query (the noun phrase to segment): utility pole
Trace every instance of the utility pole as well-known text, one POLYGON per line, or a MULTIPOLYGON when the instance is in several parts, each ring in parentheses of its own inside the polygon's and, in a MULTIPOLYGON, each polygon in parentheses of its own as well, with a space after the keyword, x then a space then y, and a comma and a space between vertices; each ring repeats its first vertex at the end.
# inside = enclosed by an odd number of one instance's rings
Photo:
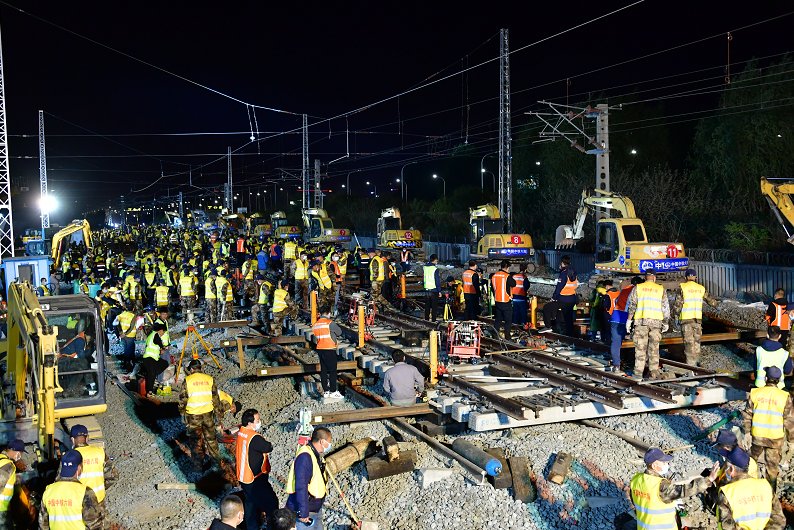
POLYGON ((309 208, 309 163, 308 140, 308 128, 307 115, 303 113, 303 150, 302 157, 303 155, 302 164, 302 208, 305 209, 309 208))
POLYGON ((229 214, 234 213, 233 204, 232 177, 232 165, 231 148, 229 145, 228 150, 227 179, 225 200, 226 208, 229 214))
POLYGON ((183 192, 179 192, 179 215, 181 220, 185 223, 183 205, 183 192))
POLYGON ((14 245, 10 177, 8 152, 7 147, 5 99, 3 67, 2 52, 2 42, 0 38, 0 258, 14 256, 14 245))
MULTIPOLYGON (((553 141, 557 138, 562 138, 568 141, 570 145, 583 153, 596 155, 596 176, 594 189, 596 193, 605 193, 610 192, 609 134, 609 106, 605 104, 598 104, 595 108, 589 105, 585 108, 540 101, 539 103, 548 105, 552 112, 548 113, 528 112, 528 114, 537 116, 546 125, 540 133, 541 141, 553 141), (590 135, 575 121, 582 118, 596 119, 596 135, 590 135), (590 144, 594 148, 586 149, 576 141, 578 136, 583 136, 586 144, 590 144)), ((606 216, 605 210, 596 207, 595 212, 596 221, 606 216)))
POLYGON ((498 152, 499 162, 498 174, 499 190, 498 207, 504 221, 504 231, 509 234, 512 230, 512 215, 513 211, 512 198, 512 182, 511 121, 509 55, 508 29, 502 29, 500 33, 500 99, 499 122, 499 148, 498 152))
POLYGON ((323 202, 321 182, 320 160, 316 158, 315 162, 314 177, 315 194, 314 192, 314 208, 323 208, 323 202))
POLYGON ((48 188, 46 164, 46 154, 44 128, 44 118, 43 111, 39 110, 39 155, 40 187, 40 203, 41 215, 42 239, 46 239, 44 230, 50 226, 49 217, 49 204, 47 200, 48 192, 48 188))

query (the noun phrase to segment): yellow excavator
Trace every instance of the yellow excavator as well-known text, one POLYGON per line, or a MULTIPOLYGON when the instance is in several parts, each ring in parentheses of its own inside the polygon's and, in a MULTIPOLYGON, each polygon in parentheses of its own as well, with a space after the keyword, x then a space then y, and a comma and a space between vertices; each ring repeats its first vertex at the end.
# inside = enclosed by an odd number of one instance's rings
POLYGON ((526 260, 535 255, 531 236, 527 234, 504 234, 503 221, 497 207, 492 204, 485 204, 469 210, 470 216, 471 238, 471 254, 473 258, 478 258, 520 260, 526 260))
POLYGON ((760 179, 761 191, 766 198, 773 212, 786 233, 788 243, 794 244, 794 237, 787 226, 786 221, 791 225, 794 225, 794 202, 791 198, 791 194, 794 194, 794 182, 788 181, 777 184, 771 183, 765 176, 760 179))
MULTIPOLYGON (((384 250, 403 249, 422 250, 422 239, 421 232, 413 229, 403 230, 400 211, 397 207, 391 207, 381 211, 381 215, 377 221, 377 246, 384 250)), ((421 259, 418 255, 416 258, 421 259)))
POLYGON ((257 237, 262 236, 269 237, 272 233, 271 224, 269 223, 267 218, 258 213, 254 213, 247 219, 246 234, 250 237, 257 237))
POLYGON ((271 227, 272 235, 282 239, 291 238, 296 239, 301 237, 301 232, 298 226, 290 226, 284 211, 277 211, 271 215, 271 227))
POLYGON ((340 242, 351 241, 351 231, 347 229, 338 229, 333 227, 333 221, 329 218, 326 210, 320 208, 302 209, 302 215, 304 226, 304 241, 311 243, 340 242))
POLYGON ((685 271, 689 265, 683 244, 674 242, 652 243, 648 242, 643 222, 636 215, 633 203, 629 198, 612 192, 596 192, 590 189, 585 189, 582 194, 577 214, 573 225, 561 225, 556 230, 556 248, 570 247, 584 236, 584 224, 590 208, 602 208, 620 213, 621 218, 606 218, 598 220, 596 226, 596 246, 595 267, 597 271, 614 275, 632 275, 641 273, 653 267, 658 273, 672 273, 685 271))
POLYGON ((74 220, 67 226, 54 235, 52 241, 52 262, 54 267, 59 271, 61 267, 61 260, 63 256, 69 249, 72 243, 79 244, 81 241, 85 243, 88 252, 93 248, 93 238, 90 226, 87 220, 74 220))
POLYGON ((7 312, 7 338, 0 342, 0 354, 7 358, 7 370, 2 380, 2 405, 0 423, 0 443, 5 444, 17 437, 28 443, 35 443, 39 462, 53 462, 56 458, 56 442, 70 449, 69 428, 78 423, 85 425, 90 430, 92 444, 102 445, 102 435, 97 422, 92 416, 106 411, 104 366, 107 343, 97 302, 86 295, 51 296, 38 300, 34 288, 27 282, 21 283, 11 282, 8 289, 7 312))

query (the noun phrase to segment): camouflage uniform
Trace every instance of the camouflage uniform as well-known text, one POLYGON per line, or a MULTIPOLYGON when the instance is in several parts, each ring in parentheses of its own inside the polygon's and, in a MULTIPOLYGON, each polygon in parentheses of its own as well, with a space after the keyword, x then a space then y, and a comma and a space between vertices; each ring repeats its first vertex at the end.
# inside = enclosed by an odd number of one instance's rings
MULTIPOLYGON (((749 452, 750 456, 758 462, 763 453, 766 470, 766 477, 774 489, 776 488, 777 479, 779 472, 779 467, 786 438, 794 441, 794 418, 792 418, 792 398, 788 395, 783 415, 786 435, 778 439, 771 439, 752 436, 752 444, 749 452)), ((751 433, 752 429, 752 417, 755 406, 749 394, 745 408, 742 412, 744 423, 744 433, 751 433)))
MULTIPOLYGON (((371 279, 370 299, 380 306, 383 307, 390 307, 390 303, 382 296, 382 287, 385 280, 378 281, 378 280, 371 279)), ((372 258, 372 267, 371 269, 373 277, 377 278, 379 274, 379 269, 381 265, 380 261, 372 258)), ((386 274, 384 274, 385 279, 386 274)))
MULTIPOLYGON (((119 477, 118 471, 115 467, 112 461, 105 452, 105 457, 103 467, 104 486, 106 490, 118 481, 119 477)), ((99 503, 99 510, 103 519, 102 530, 110 530, 111 526, 110 517, 108 513, 106 504, 107 496, 99 503)), ((75 444, 75 448, 89 445, 87 443, 75 444)))
MULTIPOLYGON (((732 516, 732 509, 725 496, 722 492, 718 492, 718 508, 719 528, 722 530, 740 530, 747 527, 737 525, 732 516)), ((786 526, 786 519, 782 511, 782 507, 778 498, 773 495, 771 506, 771 517, 764 528, 767 530, 783 530, 786 526)), ((747 479, 754 478, 745 473, 734 476, 730 483, 735 483, 747 479)))
MULTIPOLYGON (((694 366, 698 365, 701 349, 702 322, 701 319, 685 319, 680 321, 680 325, 686 359, 686 364, 694 366)), ((672 314, 679 318, 683 305, 683 292, 680 286, 675 290, 675 301, 672 308, 672 314)), ((714 307, 718 307, 719 303, 706 292, 703 297, 703 301, 714 307)))
POLYGON ((308 301, 310 289, 309 284, 309 278, 295 281, 295 285, 296 295, 302 298, 302 306, 305 310, 309 308, 309 301, 308 301))
MULTIPOLYGON (((10 465, 6 465, 0 468, 0 484, 4 485, 8 482, 11 473, 16 471, 15 463, 12 462, 10 465)), ((0 511, 0 528, 14 528, 9 521, 8 512, 6 511, 0 511)))
POLYGON ((279 313, 273 313, 274 323, 273 336, 282 336, 283 325, 284 321, 288 316, 294 320, 298 318, 298 306, 293 300, 288 297, 285 300, 287 304, 287 309, 279 313))
MULTIPOLYGON (((82 509, 82 517, 86 530, 102 530, 104 525, 103 516, 99 503, 94 492, 91 488, 86 487, 82 509)), ((50 530, 49 517, 45 503, 41 503, 38 516, 39 522, 39 526, 41 530, 50 530)), ((73 476, 68 478, 60 478, 56 481, 63 482, 74 482, 79 483, 78 479, 73 476)))
POLYGON ((216 384, 213 379, 212 392, 213 411, 201 414, 187 414, 186 410, 188 398, 186 381, 184 382, 180 392, 178 408, 185 421, 189 448, 190 448, 194 471, 198 472, 202 470, 203 459, 200 455, 201 437, 203 435, 206 451, 214 466, 219 467, 221 459, 215 429, 215 423, 221 424, 223 409, 220 402, 216 384))
POLYGON ((212 323, 217 321, 218 302, 216 298, 205 298, 205 323, 212 323))
MULTIPOLYGON (((635 377, 642 377, 647 359, 647 363, 652 378, 659 373, 659 347, 662 334, 663 320, 645 318, 634 321, 632 339, 635 344, 635 365, 633 373, 635 377)), ((630 294, 627 309, 630 319, 632 319, 637 309, 638 300, 636 287, 630 294)), ((662 312, 665 320, 670 318, 670 308, 666 291, 662 297, 662 312)))
MULTIPOLYGON (((668 503, 672 503, 676 500, 688 498, 703 492, 707 490, 712 483, 707 477, 699 477, 685 484, 674 484, 665 478, 660 482, 659 489, 659 499, 663 502, 668 503)), ((651 476, 658 477, 662 476, 652 469, 646 469, 644 473, 651 476)))

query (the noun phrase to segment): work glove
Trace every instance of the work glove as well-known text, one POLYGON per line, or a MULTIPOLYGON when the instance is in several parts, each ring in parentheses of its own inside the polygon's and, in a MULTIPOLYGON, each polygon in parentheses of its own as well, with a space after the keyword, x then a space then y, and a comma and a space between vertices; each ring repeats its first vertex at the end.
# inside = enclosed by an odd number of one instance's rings
POLYGON ((633 323, 633 319, 628 319, 626 323, 626 330, 629 335, 631 332, 632 327, 633 323))
POLYGON ((745 450, 749 452, 750 449, 752 444, 752 437, 751 433, 745 433, 742 439, 741 445, 745 450))
POLYGON ((668 332, 669 326, 666 322, 663 322, 662 331, 662 333, 668 332))

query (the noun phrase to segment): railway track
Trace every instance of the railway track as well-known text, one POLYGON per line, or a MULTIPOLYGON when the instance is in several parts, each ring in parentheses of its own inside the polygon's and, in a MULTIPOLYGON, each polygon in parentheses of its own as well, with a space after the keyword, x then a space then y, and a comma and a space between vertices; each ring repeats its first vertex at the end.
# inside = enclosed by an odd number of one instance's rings
MULTIPOLYGON (((468 423, 469 428, 478 431, 664 410, 744 399, 750 381, 732 378, 726 374, 665 359, 660 360, 664 380, 640 381, 606 370, 608 349, 605 345, 554 334, 544 334, 542 339, 530 341, 530 346, 494 338, 483 338, 481 344, 485 359, 477 365, 447 364, 441 341, 440 356, 449 371, 437 386, 431 402, 440 412, 449 413, 456 420, 468 423)), ((376 329, 400 336, 386 342, 375 337, 367 342, 371 355, 363 355, 359 363, 377 373, 387 370, 390 362, 386 356, 396 349, 404 349, 410 363, 415 365, 427 376, 431 372, 426 342, 429 331, 446 329, 444 323, 434 323, 412 315, 395 312, 376 313, 376 329)), ((347 327, 346 333, 352 341, 357 331, 347 327)))

